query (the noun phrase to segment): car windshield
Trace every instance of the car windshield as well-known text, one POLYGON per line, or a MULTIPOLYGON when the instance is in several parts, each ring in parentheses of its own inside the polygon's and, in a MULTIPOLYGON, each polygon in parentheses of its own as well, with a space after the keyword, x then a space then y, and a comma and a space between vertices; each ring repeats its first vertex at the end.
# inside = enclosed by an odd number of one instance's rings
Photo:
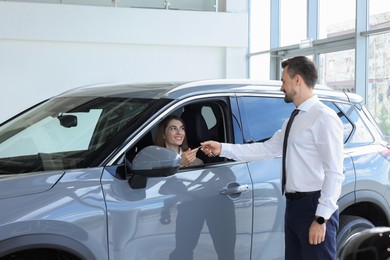
POLYGON ((153 105, 155 100, 151 99, 137 98, 104 97, 60 97, 43 103, 4 124, 0 128, 0 174, 10 174, 49 170, 61 170, 82 167, 86 167, 85 162, 88 158, 96 156, 104 146, 108 145, 127 125, 127 128, 153 105))

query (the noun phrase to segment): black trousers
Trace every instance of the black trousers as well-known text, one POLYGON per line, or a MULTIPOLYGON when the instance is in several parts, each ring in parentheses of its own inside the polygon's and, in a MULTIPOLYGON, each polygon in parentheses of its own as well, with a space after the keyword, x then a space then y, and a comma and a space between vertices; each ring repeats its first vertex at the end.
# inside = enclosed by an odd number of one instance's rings
POLYGON ((337 259, 336 240, 336 236, 338 227, 339 219, 338 211, 334 212, 330 219, 326 222, 326 230, 325 241, 317 245, 309 245, 309 228, 313 221, 318 203, 318 200, 320 196, 320 192, 317 192, 296 200, 288 200, 286 204, 285 219, 285 260, 333 260, 337 259))

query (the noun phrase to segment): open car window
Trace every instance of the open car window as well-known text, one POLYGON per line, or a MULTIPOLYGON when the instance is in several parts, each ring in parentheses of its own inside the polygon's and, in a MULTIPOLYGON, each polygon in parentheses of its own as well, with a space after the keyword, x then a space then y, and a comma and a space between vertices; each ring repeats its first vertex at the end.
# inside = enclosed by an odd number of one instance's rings
MULTIPOLYGON (((184 120, 187 140, 189 147, 193 149, 199 147, 200 143, 207 140, 215 140, 221 142, 226 142, 226 136, 228 131, 230 131, 226 122, 226 117, 229 112, 225 110, 227 105, 223 106, 220 101, 212 101, 208 100, 207 102, 199 102, 188 104, 178 108, 173 112, 167 116, 173 114, 184 120)), ((146 133, 128 150, 126 156, 128 161, 132 161, 138 152, 147 146, 155 144, 157 128, 158 122, 146 133)), ((205 164, 225 160, 222 158, 208 158, 200 149, 197 153, 197 157, 201 159, 205 164)), ((158 121, 161 122, 164 118, 158 121)))

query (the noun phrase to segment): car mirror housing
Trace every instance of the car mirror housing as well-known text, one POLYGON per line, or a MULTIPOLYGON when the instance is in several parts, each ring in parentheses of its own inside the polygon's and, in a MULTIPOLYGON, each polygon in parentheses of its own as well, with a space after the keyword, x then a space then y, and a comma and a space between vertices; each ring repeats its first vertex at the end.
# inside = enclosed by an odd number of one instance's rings
POLYGON ((147 177, 164 177, 174 175, 178 170, 180 166, 181 161, 181 157, 175 152, 169 149, 163 147, 155 146, 148 146, 141 150, 135 157, 132 162, 130 171, 133 175, 129 180, 129 185, 133 188, 137 189, 146 187, 146 183, 147 177))

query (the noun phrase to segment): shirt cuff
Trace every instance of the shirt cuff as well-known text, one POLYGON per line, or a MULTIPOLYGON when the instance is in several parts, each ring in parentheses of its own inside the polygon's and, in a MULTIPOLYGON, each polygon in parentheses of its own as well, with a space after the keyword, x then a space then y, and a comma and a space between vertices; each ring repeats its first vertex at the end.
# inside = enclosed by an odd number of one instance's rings
POLYGON ((329 220, 332 215, 335 211, 335 209, 332 209, 324 206, 320 204, 318 204, 315 215, 318 216, 324 217, 324 219, 329 220))
POLYGON ((221 148, 220 155, 218 156, 223 157, 229 157, 228 154, 229 156, 232 152, 232 144, 225 143, 221 143, 221 148))

